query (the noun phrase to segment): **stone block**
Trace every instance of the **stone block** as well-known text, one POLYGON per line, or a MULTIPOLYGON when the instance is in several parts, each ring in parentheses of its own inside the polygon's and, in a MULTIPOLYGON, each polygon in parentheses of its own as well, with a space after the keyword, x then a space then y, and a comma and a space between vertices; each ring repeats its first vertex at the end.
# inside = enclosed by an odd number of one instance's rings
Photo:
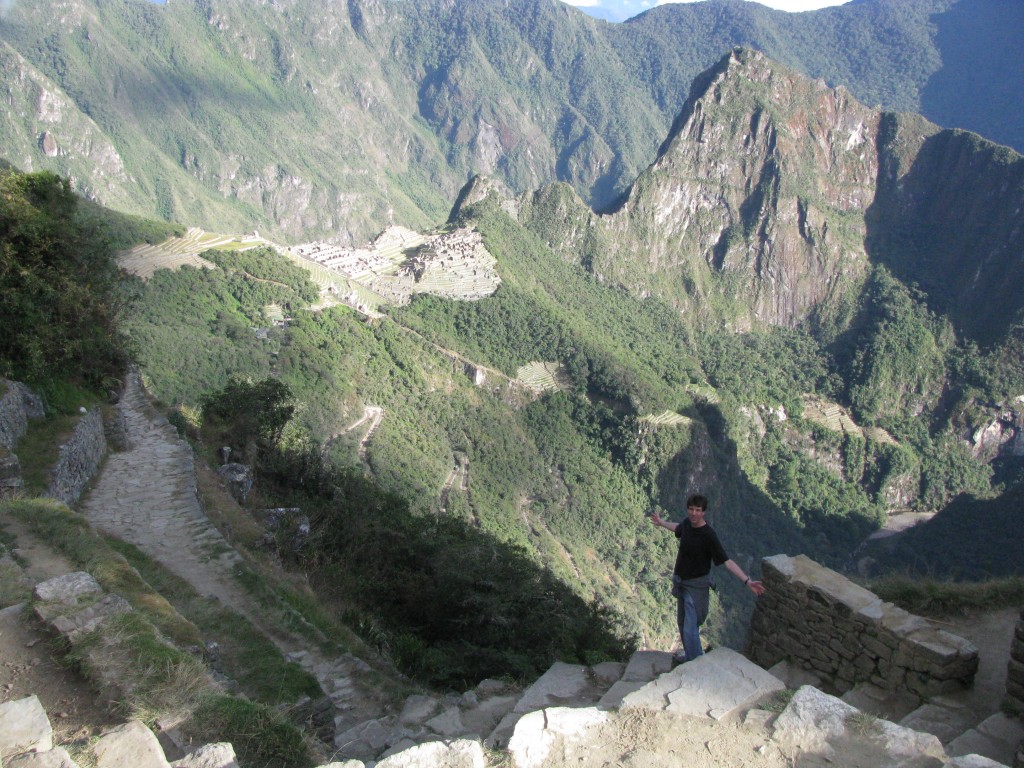
POLYGON ((184 758, 173 763, 171 768, 239 768, 232 745, 228 743, 215 743, 202 746, 192 752, 184 758))
POLYGON ((675 688, 667 694, 668 702, 667 711, 677 714, 706 717, 718 720, 728 718, 753 705, 770 694, 785 689, 785 684, 780 680, 731 649, 720 648, 678 667, 675 688))
POLYGON ((508 750, 512 755, 516 768, 540 768, 552 750, 557 744, 577 741, 583 739, 588 732, 606 722, 609 717, 608 713, 592 708, 575 709, 571 708, 554 708, 527 714, 520 719, 508 744, 508 750))
POLYGON ((482 737, 491 733, 504 717, 513 711, 518 699, 514 696, 493 696, 480 703, 476 707, 462 711, 462 718, 467 734, 474 734, 482 737))
MULTIPOLYGON (((549 707, 578 703, 590 687, 589 670, 586 666, 556 662, 526 691, 516 706, 514 711, 520 714, 539 710, 549 707)), ((595 701, 600 696, 594 696, 595 701)))
POLYGON ((417 745, 385 758, 376 763, 377 768, 423 768, 427 766, 443 766, 447 768, 485 768, 486 761, 482 746, 479 742, 467 740, 457 740, 450 743, 440 742, 430 742, 417 745))
MULTIPOLYGON (((818 752, 830 759, 835 753, 831 743, 840 743, 850 738, 849 723, 860 713, 856 708, 806 685, 799 690, 775 722, 774 739, 785 746, 798 747, 805 752, 818 752)), ((931 734, 922 734, 884 720, 875 722, 876 732, 872 737, 895 764, 905 764, 920 759, 924 765, 925 758, 944 759, 945 753, 939 740, 931 734)))
POLYGON ((156 737, 141 721, 132 721, 124 725, 112 729, 103 733, 94 745, 94 753, 97 759, 97 768, 124 768, 129 765, 133 768, 170 768, 156 737))
POLYGON ((1024 725, 1019 718, 1011 718, 998 712, 955 739, 947 745, 947 751, 954 756, 973 754, 980 754, 1006 765, 1012 765, 1017 747, 1024 736, 1024 725))
POLYGON ((413 695, 408 698, 399 717, 399 721, 403 724, 408 725, 412 724, 419 725, 424 723, 435 715, 440 705, 437 699, 433 697, 424 695, 413 695))
POLYGON ((648 682, 672 669, 672 655, 666 652, 654 651, 637 651, 631 657, 620 679, 625 682, 648 682))
POLYGON ((74 644, 84 635, 96 629, 110 619, 132 611, 130 604, 123 598, 117 595, 107 594, 99 601, 76 612, 55 617, 49 623, 55 630, 74 644))
POLYGON ((45 711, 36 695, 21 699, 3 702, 0 706, 0 757, 22 751, 47 751, 53 748, 53 731, 45 711))
POLYGON ((440 714, 432 718, 425 723, 426 727, 438 734, 444 737, 449 738, 465 734, 465 728, 461 716, 461 712, 458 707, 450 707, 440 714))

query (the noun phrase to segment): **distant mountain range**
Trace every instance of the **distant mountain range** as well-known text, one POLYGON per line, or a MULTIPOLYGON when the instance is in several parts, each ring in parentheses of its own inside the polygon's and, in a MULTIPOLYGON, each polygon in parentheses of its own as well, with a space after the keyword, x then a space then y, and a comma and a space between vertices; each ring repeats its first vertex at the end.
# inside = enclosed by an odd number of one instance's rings
POLYGON ((1 156, 23 170, 50 169, 72 177, 79 192, 115 208, 228 231, 259 229, 289 241, 323 236, 362 242, 391 222, 421 227, 442 220, 459 187, 473 174, 488 173, 519 193, 558 179, 570 184, 590 206, 612 206, 652 160, 685 102, 693 79, 736 45, 750 46, 811 77, 848 88, 859 101, 898 111, 918 111, 939 125, 967 128, 999 143, 1024 148, 1024 6, 1011 0, 863 0, 815 12, 791 15, 737 0, 665 5, 620 25, 596 20, 554 0, 424 0, 414 3, 383 0, 244 2, 240 0, 179 0, 163 6, 140 0, 18 0, 0 19, 0 74, 7 95, 0 107, 1 156))

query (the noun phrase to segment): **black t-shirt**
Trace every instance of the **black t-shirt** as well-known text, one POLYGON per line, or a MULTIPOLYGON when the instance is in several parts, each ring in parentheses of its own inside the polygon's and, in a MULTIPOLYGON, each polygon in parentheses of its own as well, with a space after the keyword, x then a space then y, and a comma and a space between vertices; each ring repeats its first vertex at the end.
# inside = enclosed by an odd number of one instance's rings
POLYGON ((729 559, 713 528, 707 524, 695 529, 687 518, 675 528, 675 534, 679 541, 679 549, 673 573, 683 579, 691 579, 707 575, 710 571, 712 561, 717 565, 721 565, 729 559))

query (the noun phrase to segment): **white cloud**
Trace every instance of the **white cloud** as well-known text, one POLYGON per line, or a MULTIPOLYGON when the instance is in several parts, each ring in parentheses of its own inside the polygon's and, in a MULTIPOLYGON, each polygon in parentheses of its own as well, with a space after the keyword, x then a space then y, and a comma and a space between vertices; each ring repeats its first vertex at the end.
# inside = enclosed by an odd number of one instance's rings
POLYGON ((602 4, 602 0, 563 0, 566 4, 578 7, 598 7, 602 4))

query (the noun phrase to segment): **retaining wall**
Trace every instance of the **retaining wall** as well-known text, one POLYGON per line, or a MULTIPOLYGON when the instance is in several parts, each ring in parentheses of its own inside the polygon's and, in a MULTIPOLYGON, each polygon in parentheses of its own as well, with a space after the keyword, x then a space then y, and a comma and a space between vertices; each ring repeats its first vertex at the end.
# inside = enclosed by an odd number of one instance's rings
POLYGON ((858 683, 867 681, 889 691, 906 689, 925 698, 971 685, 978 666, 978 651, 974 645, 880 599, 877 595, 806 557, 778 555, 762 560, 762 578, 767 590, 757 603, 751 623, 750 657, 766 669, 787 658, 829 679, 838 691, 845 692, 858 683))
POLYGON ((46 414, 42 399, 22 383, 0 379, 0 446, 10 450, 14 448, 18 440, 26 432, 29 419, 43 418, 46 414))
POLYGON ((85 488, 98 471, 107 450, 103 420, 99 409, 95 408, 84 415, 79 421, 71 438, 61 446, 58 461, 51 471, 49 486, 45 495, 69 505, 76 503, 85 488))

